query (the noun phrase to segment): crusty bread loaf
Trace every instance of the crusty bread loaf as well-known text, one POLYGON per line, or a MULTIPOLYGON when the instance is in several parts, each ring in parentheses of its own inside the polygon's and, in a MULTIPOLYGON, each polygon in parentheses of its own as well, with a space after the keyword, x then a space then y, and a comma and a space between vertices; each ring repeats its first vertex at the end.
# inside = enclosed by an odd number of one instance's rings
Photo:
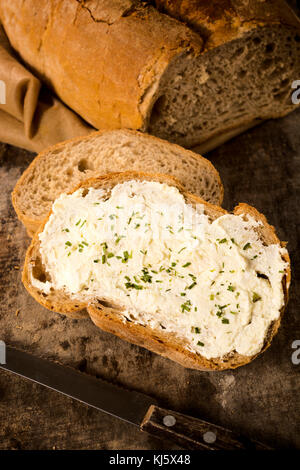
POLYGON ((185 187, 189 191, 214 204, 221 205, 223 197, 223 187, 218 173, 211 163, 199 155, 175 145, 154 137, 136 131, 122 130, 97 132, 88 136, 61 143, 42 152, 35 159, 20 178, 12 194, 12 201, 19 218, 27 228, 28 233, 31 237, 47 215, 53 202, 61 193, 70 191, 84 179, 111 172, 127 170, 137 170, 170 174, 176 177, 185 187))
POLYGON ((139 129, 188 147, 197 146, 202 154, 242 131, 266 119, 281 117, 297 107, 291 103, 291 84, 300 75, 300 36, 299 22, 284 0, 254 0, 247 2, 240 0, 189 1, 185 0, 156 0, 157 9, 147 2, 135 0, 25 0, 0 0, 0 17, 11 44, 32 70, 52 88, 63 101, 98 129, 126 128, 139 129))
MULTIPOLYGON (((50 287, 52 281, 43 262, 40 250, 41 244, 40 234, 42 235, 50 219, 51 213, 35 234, 27 253, 23 273, 23 283, 30 294, 42 305, 51 310, 75 317, 83 314, 82 309, 87 306, 88 313, 95 324, 105 330, 113 333, 128 341, 147 348, 179 363, 186 367, 202 370, 218 370, 237 367, 249 362, 259 354, 243 355, 234 351, 221 357, 215 357, 208 359, 202 355, 191 350, 184 339, 173 333, 162 328, 153 328, 136 319, 124 314, 124 308, 118 303, 107 298, 96 298, 83 302, 75 298, 70 297, 63 289, 56 290, 52 287, 46 291, 42 287, 48 280, 50 287)), ((228 213, 220 207, 212 205, 189 193, 172 177, 166 175, 150 174, 138 172, 123 172, 86 180, 73 190, 72 195, 81 187, 80 197, 85 197, 89 192, 91 188, 104 190, 103 200, 107 201, 110 196, 112 189, 127 182, 158 182, 178 189, 183 196, 187 204, 197 209, 201 205, 201 213, 208 216, 211 222, 228 213)), ((268 224, 264 216, 251 207, 245 204, 241 204, 234 209, 234 215, 240 215, 247 224, 250 218, 259 223, 256 228, 259 238, 264 246, 281 245, 272 226, 268 224)), ((284 249, 283 258, 287 264, 279 280, 284 296, 284 305, 286 305, 290 278, 289 256, 284 249)), ((280 316, 269 325, 260 353, 268 347, 279 326, 284 306, 280 310, 280 316)), ((265 277, 264 282, 269 282, 263 273, 257 273, 257 277, 265 277)), ((251 244, 247 243, 243 249, 247 250, 251 244)), ((222 247, 225 240, 220 240, 222 247)), ((55 233, 51 232, 51 236, 55 237, 55 233)), ((99 231, 99 240, 101 241, 101 235, 99 231)), ((102 262, 106 262, 106 255, 102 262)), ((222 309, 227 306, 218 306, 222 309)), ((150 283, 149 279, 143 280, 150 283)))

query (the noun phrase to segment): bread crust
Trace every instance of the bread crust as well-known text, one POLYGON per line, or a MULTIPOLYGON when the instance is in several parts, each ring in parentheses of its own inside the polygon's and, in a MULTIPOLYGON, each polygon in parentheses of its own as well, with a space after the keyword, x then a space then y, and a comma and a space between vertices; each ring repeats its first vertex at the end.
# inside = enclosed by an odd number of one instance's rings
POLYGON ((161 80, 173 59, 186 52, 200 53, 203 43, 202 38, 184 25, 169 17, 161 14, 154 8, 141 2, 132 1, 122 2, 70 0, 26 0, 1 0, 0 9, 0 18, 12 45, 18 52, 23 60, 30 65, 36 75, 44 81, 68 105, 82 116, 92 125, 98 129, 128 128, 145 130, 150 112, 161 80))
MULTIPOLYGON (((175 335, 166 333, 162 330, 154 330, 128 320, 121 315, 122 307, 114 305, 104 299, 99 299, 93 304, 85 305, 65 299, 65 293, 59 301, 51 299, 43 296, 31 283, 31 275, 32 267, 38 255, 39 243, 38 235, 42 231, 51 213, 40 227, 33 239, 26 255, 22 278, 25 288, 40 304, 49 309, 71 316, 76 315, 83 307, 87 307, 87 312, 94 323, 103 330, 110 332, 132 343, 139 345, 181 364, 185 367, 200 370, 217 370, 232 369, 247 364, 268 348, 279 327, 284 310, 282 307, 279 317, 270 327, 266 337, 264 346, 260 352, 252 356, 245 356, 234 352, 221 358, 207 359, 199 354, 192 353, 186 348, 186 344, 183 340, 179 340, 175 335)), ((91 187, 108 189, 115 185, 132 179, 140 181, 157 181, 177 187, 188 203, 193 205, 204 204, 205 212, 213 219, 227 213, 224 209, 206 202, 200 198, 185 191, 183 187, 171 176, 156 174, 148 174, 140 172, 127 172, 123 173, 115 173, 100 177, 86 180, 74 189, 91 187)), ((234 208, 233 214, 250 216, 263 223, 260 233, 262 240, 267 244, 281 244, 273 227, 269 225, 265 217, 252 207, 246 204, 240 204, 234 208)), ((288 300, 288 291, 291 277, 289 256, 285 255, 285 260, 289 264, 283 279, 283 287, 285 299, 285 307, 288 300)))
POLYGON ((284 0, 267 0, 246 2, 243 0, 171 0, 155 0, 155 4, 159 10, 166 13, 175 18, 179 21, 184 22, 192 29, 200 34, 204 41, 203 53, 210 49, 217 47, 228 42, 242 37, 245 33, 258 28, 273 26, 287 26, 293 28, 299 29, 300 22, 292 10, 284 0))
MULTIPOLYGON (((17 182, 12 194, 12 203, 19 219, 26 227, 28 235, 32 237, 43 221, 43 218, 33 218, 25 214, 21 209, 19 201, 20 196, 19 195, 26 191, 26 181, 30 174, 33 174, 38 167, 41 160, 45 158, 48 158, 49 154, 56 153, 67 145, 81 142, 85 142, 98 136, 101 136, 112 131, 98 131, 86 136, 68 140, 57 144, 43 151, 34 159, 21 176, 17 182)), ((147 134, 132 130, 123 129, 112 132, 117 132, 127 136, 155 143, 159 143, 167 148, 175 149, 182 154, 182 158, 192 158, 195 160, 201 165, 205 166, 212 175, 213 175, 219 190, 218 204, 221 205, 223 201, 224 189, 218 172, 209 160, 206 159, 200 155, 185 149, 177 145, 147 134)), ((153 158, 156 158, 155 154, 153 158)))

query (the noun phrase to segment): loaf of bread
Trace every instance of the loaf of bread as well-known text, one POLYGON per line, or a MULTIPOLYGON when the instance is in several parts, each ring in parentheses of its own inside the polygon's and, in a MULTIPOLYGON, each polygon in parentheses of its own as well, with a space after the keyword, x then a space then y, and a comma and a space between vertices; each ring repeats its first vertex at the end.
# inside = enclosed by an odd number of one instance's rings
POLYGON ((71 108, 97 129, 131 128, 139 129, 188 147, 198 146, 200 152, 206 152, 231 137, 265 119, 281 117, 296 108, 291 99, 291 84, 300 74, 300 36, 299 21, 283 0, 253 0, 249 3, 242 0, 157 0, 152 3, 136 0, 10 0, 0 0, 0 17, 11 44, 25 63, 71 108))
POLYGON ((186 367, 202 370, 217 370, 237 367, 249 362, 268 347, 278 329, 287 298, 290 276, 290 266, 288 254, 264 216, 248 205, 240 203, 231 214, 189 193, 171 176, 136 172, 122 172, 85 180, 69 194, 62 194, 53 204, 52 211, 36 233, 27 252, 23 273, 23 282, 29 293, 42 305, 51 310, 72 316, 80 316, 85 308, 95 324, 101 328, 180 363, 186 367))
POLYGON ((218 172, 208 160, 193 152, 186 150, 179 146, 140 132, 127 130, 113 130, 111 131, 99 131, 86 137, 67 141, 49 148, 36 157, 23 174, 17 183, 12 195, 12 201, 17 214, 27 229, 29 236, 33 235, 48 214, 54 201, 61 193, 70 191, 84 179, 116 171, 137 170, 170 174, 176 177, 188 191, 192 192, 209 202, 218 205, 222 203, 223 197, 223 187, 218 172))

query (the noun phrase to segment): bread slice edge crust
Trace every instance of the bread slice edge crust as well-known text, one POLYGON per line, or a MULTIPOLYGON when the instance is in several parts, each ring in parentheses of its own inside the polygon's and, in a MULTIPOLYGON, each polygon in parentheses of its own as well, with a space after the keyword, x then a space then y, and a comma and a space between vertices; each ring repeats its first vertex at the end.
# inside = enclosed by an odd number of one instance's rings
MULTIPOLYGON (((56 154, 69 145, 73 146, 92 139, 115 133, 126 136, 129 138, 136 138, 141 140, 141 142, 146 141, 150 143, 161 145, 168 149, 177 151, 182 154, 182 158, 189 158, 194 160, 207 169, 214 177, 219 193, 216 201, 219 206, 223 203, 224 189, 220 176, 218 172, 211 162, 199 154, 175 144, 154 136, 133 130, 125 129, 120 130, 105 130, 97 131, 85 136, 67 140, 59 143, 46 149, 38 154, 23 173, 17 182, 12 193, 12 203, 19 220, 23 223, 27 230, 28 235, 32 237, 43 221, 44 217, 38 218, 34 218, 25 214, 20 206, 20 195, 26 188, 26 180, 32 175, 42 160, 56 154)), ((124 171, 132 171, 131 167, 124 171)), ((99 176, 103 173, 99 170, 99 176)), ((165 173, 163 171, 159 173, 165 173)))

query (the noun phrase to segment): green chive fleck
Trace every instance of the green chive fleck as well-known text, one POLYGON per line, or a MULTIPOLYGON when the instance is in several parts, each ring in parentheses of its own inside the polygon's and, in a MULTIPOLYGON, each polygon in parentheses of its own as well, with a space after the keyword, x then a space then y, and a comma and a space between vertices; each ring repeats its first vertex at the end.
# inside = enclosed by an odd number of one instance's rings
POLYGON ((185 268, 191 265, 191 262, 188 262, 186 263, 181 267, 185 268))
POLYGON ((255 292, 253 292, 252 300, 253 302, 254 303, 260 300, 261 300, 261 296, 255 292))

